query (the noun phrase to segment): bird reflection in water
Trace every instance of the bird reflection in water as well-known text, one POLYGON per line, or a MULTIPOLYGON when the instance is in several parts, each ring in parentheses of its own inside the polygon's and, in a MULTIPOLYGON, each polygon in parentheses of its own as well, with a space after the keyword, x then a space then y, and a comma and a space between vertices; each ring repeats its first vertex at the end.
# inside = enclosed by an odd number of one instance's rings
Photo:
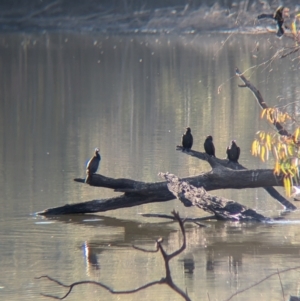
POLYGON ((207 256, 206 261, 206 271, 214 271, 215 263, 214 257, 214 253, 212 250, 208 252, 206 258, 207 256))
POLYGON ((98 261, 96 252, 94 251, 88 243, 89 242, 85 241, 82 246, 83 255, 85 259, 86 263, 87 276, 88 275, 89 275, 91 270, 97 271, 95 270, 100 270, 100 266, 98 261))
POLYGON ((183 259, 184 267, 184 272, 188 274, 193 274, 195 267, 195 263, 193 258, 185 258, 183 259))

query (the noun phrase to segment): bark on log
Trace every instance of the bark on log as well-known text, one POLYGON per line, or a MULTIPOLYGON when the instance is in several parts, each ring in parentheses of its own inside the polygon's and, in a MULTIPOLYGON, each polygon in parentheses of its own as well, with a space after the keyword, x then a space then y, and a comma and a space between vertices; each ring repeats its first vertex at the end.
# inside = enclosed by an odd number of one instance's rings
MULTIPOLYGON (((67 214, 90 213, 101 212, 135 206, 155 202, 162 202, 174 199, 174 195, 168 190, 167 182, 148 183, 126 179, 116 179, 110 178, 97 174, 92 174, 90 181, 90 185, 115 189, 117 191, 125 192, 123 195, 108 199, 96 200, 74 204, 68 204, 62 207, 50 208, 38 213, 40 215, 56 215, 67 214)), ((282 178, 274 175, 272 170, 235 170, 229 169, 215 162, 213 165, 215 166, 211 171, 197 176, 184 178, 183 181, 197 187, 203 187, 207 191, 219 189, 225 189, 234 188, 238 189, 245 188, 254 188, 272 186, 282 186, 282 178)), ((74 179, 78 182, 82 182, 84 179, 74 179)), ((209 158, 208 161, 215 161, 215 158, 209 158)))
MULTIPOLYGON (((283 186, 282 176, 274 176, 273 170, 269 169, 239 170, 233 170, 218 164, 211 171, 195 176, 183 178, 183 180, 188 182, 192 185, 199 187, 203 186, 208 191, 220 189, 232 189, 255 188, 274 186, 283 186)), ((133 194, 146 195, 153 194, 157 194, 157 192, 167 192, 167 182, 162 182, 148 183, 131 180, 123 182, 123 179, 117 179, 111 178, 98 174, 93 174, 90 181, 90 185, 100 187, 111 188, 118 192, 124 192, 128 195, 133 194)), ((74 179, 78 182, 84 179, 74 179)), ((215 160, 215 158, 211 158, 211 160, 215 160)))
POLYGON ((67 204, 63 206, 51 208, 45 210, 37 213, 38 215, 49 216, 53 215, 74 214, 79 214, 92 213, 103 212, 111 210, 126 208, 154 202, 162 202, 174 199, 174 197, 171 192, 167 191, 165 195, 160 193, 156 196, 153 194, 147 197, 138 194, 132 195, 126 195, 126 194, 119 196, 107 199, 95 200, 84 202, 72 204, 67 204))
MULTIPOLYGON (((288 210, 295 210, 298 208, 295 206, 280 194, 274 187, 270 186, 271 187, 263 187, 263 189, 267 191, 271 197, 272 196, 275 199, 288 210)), ((233 162, 226 159, 213 158, 217 163, 225 167, 235 170, 247 170, 247 168, 242 165, 238 163, 233 162)), ((182 146, 177 146, 177 150, 181 151, 185 154, 204 160, 207 160, 207 156, 206 153, 200 152, 193 150, 187 151, 183 151, 183 150, 182 146)))
POLYGON ((270 220, 254 210, 240 204, 234 201, 223 198, 216 196, 211 195, 206 192, 204 188, 197 188, 191 185, 185 181, 180 180, 177 176, 167 173, 161 173, 161 176, 165 178, 168 182, 168 189, 186 206, 195 206, 209 213, 213 213, 218 220, 226 220, 243 222, 248 221, 246 222, 253 221, 260 222, 270 220))

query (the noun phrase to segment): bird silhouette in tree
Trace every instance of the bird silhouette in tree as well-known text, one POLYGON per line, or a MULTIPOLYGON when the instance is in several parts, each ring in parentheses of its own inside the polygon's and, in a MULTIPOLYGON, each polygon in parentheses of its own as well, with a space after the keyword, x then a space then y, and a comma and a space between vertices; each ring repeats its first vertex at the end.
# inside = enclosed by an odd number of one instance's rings
POLYGON ((284 30, 283 26, 286 18, 289 18, 289 8, 283 6, 279 6, 273 14, 265 14, 265 13, 258 15, 257 19, 270 18, 274 20, 277 22, 277 31, 276 35, 279 37, 282 37, 285 31, 284 30))

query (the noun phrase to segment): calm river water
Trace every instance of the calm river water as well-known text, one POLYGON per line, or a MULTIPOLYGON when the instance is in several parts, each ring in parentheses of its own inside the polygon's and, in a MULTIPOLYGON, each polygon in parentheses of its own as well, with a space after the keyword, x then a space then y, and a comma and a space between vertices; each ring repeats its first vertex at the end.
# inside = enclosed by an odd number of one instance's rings
MULTIPOLYGON (((109 197, 117 194, 107 189, 91 187, 73 182, 74 177, 84 177, 84 164, 91 156, 95 147, 100 147, 102 159, 99 173, 111 177, 126 177, 144 181, 159 181, 158 172, 168 171, 183 177, 209 170, 209 164, 175 151, 185 127, 189 125, 194 136, 194 149, 202 151, 204 138, 209 134, 214 136, 217 157, 225 157, 225 149, 231 139, 236 139, 242 150, 240 163, 250 168, 270 167, 273 163, 263 163, 250 155, 250 147, 257 130, 271 128, 259 118, 260 111, 250 91, 236 87, 240 83, 235 76, 235 66, 243 71, 256 65, 263 64, 250 70, 245 74, 259 88, 269 105, 293 103, 287 110, 299 114, 299 59, 293 60, 297 55, 264 64, 282 45, 292 45, 289 39, 279 40, 272 36, 203 35, 181 37, 161 36, 105 36, 62 33, 58 34, 0 34, 0 173, 0 242, 0 300, 49 300, 40 293, 62 295, 67 291, 48 281, 34 278, 46 274, 67 284, 81 280, 101 281, 117 290, 131 289, 160 278, 165 274, 160 254, 145 254, 131 248, 132 244, 151 249, 155 239, 162 236, 169 252, 180 246, 181 237, 176 224, 159 219, 143 218, 140 213, 168 213, 174 208, 184 216, 205 216, 200 210, 185 207, 177 200, 113 211, 97 215, 66 216, 48 219, 33 214, 49 207, 109 197)), ((186 251, 170 263, 175 282, 195 300, 224 300, 237 291, 276 271, 299 265, 300 260, 300 213, 296 211, 285 217, 285 221, 271 224, 246 224, 215 222, 206 222, 206 229, 187 223, 188 246, 186 251)), ((300 285, 299 281, 300 271, 293 271, 281 275, 282 286, 277 275, 233 300, 282 300, 282 287, 286 298, 290 295, 299 295, 300 285)), ((168 288, 163 286, 148 289, 133 295, 111 295, 99 287, 89 285, 75 288, 68 300, 182 300, 168 288)), ((220 191, 214 192, 252 207, 269 216, 278 216, 282 207, 261 189, 220 191)))

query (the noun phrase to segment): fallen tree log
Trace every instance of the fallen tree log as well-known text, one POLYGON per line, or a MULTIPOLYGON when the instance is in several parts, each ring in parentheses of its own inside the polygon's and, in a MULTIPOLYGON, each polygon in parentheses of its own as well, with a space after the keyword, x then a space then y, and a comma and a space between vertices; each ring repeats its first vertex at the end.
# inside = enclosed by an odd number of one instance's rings
POLYGON ((261 222, 269 220, 269 219, 258 213, 254 210, 249 208, 234 201, 230 200, 220 197, 211 195, 206 192, 204 188, 201 187, 197 188, 185 181, 180 180, 177 176, 167 173, 161 173, 160 175, 168 181, 168 189, 186 206, 195 206, 209 213, 213 213, 218 220, 226 220, 243 222, 248 221, 246 222, 252 221, 261 222))
MULTIPOLYGON (((203 186, 207 191, 222 189, 233 189, 256 188, 274 186, 283 186, 283 180, 281 176, 275 176, 272 169, 237 170, 233 170, 223 166, 219 165, 214 167, 211 171, 195 176, 183 178, 183 180, 197 187, 203 186)), ((119 179, 110 178, 99 174, 93 174, 90 181, 90 185, 98 187, 102 187, 114 189, 117 192, 123 192, 128 195, 135 194, 143 195, 156 194, 159 192, 163 192, 167 191, 167 182, 162 182, 148 183, 131 180, 126 183, 119 179)), ((76 182, 83 181, 83 179, 75 179, 76 182)))
POLYGON ((140 194, 130 195, 126 195, 126 194, 119 196, 107 199, 95 200, 84 202, 72 204, 67 204, 63 206, 51 208, 45 210, 37 213, 39 215, 48 216, 52 215, 75 214, 95 213, 99 212, 103 212, 111 210, 126 208, 154 202, 162 202, 174 199, 174 196, 167 190, 167 195, 159 194, 156 197, 154 194, 148 197, 144 196, 143 198, 140 194))
MULTIPOLYGON (((97 174, 93 174, 90 179, 90 185, 101 187, 111 188, 119 192, 124 192, 123 195, 107 199, 97 200, 74 204, 68 204, 60 207, 50 208, 38 213, 40 215, 54 215, 80 213, 90 213, 101 212, 129 207, 155 202, 163 202, 173 200, 174 196, 168 189, 167 182, 148 183, 126 179, 116 179, 110 178, 97 174)), ((217 163, 214 158, 209 157, 208 161, 214 166, 212 170, 197 176, 189 177, 182 179, 184 181, 196 187, 202 187, 207 191, 219 189, 226 189, 233 188, 237 189, 248 188, 253 188, 277 186, 283 186, 282 177, 275 176, 272 170, 267 169, 247 170, 233 170, 225 167, 217 163)), ((74 179, 78 182, 83 182, 83 179, 74 179)))

